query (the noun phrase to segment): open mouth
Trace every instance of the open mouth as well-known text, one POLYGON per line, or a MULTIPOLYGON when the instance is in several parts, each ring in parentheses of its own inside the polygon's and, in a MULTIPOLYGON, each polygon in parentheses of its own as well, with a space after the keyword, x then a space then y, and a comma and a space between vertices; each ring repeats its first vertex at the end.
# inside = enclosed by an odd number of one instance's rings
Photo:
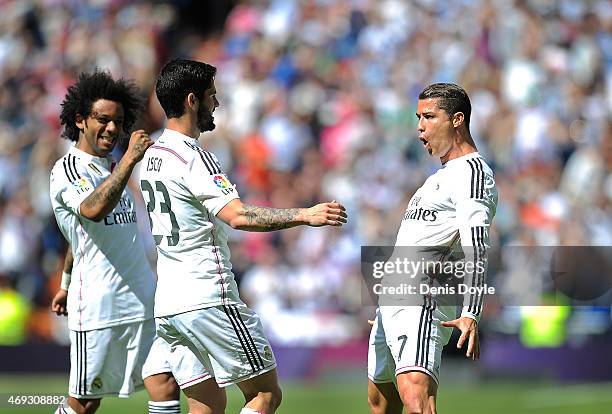
POLYGON ((425 138, 421 137, 419 137, 420 140, 425 147, 429 146, 428 145, 428 141, 425 138))

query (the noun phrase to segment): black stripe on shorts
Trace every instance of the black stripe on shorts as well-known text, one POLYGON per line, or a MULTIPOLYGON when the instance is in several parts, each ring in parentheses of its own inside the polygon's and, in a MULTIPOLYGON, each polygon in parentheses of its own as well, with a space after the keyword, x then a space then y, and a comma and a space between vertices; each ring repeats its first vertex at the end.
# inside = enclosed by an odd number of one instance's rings
POLYGON ((256 361, 251 353, 247 350, 247 346, 244 341, 242 336, 241 329, 238 328, 235 320, 232 314, 231 314, 229 306, 225 305, 222 305, 224 310, 230 321, 237 337, 246 356, 253 372, 258 372, 259 368, 257 365, 256 361))

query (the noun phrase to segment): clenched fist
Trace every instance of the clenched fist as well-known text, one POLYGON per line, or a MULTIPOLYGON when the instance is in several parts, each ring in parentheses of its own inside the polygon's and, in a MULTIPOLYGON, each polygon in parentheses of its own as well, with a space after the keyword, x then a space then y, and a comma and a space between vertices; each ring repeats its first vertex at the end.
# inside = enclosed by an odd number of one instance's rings
POLYGON ((145 152, 153 143, 148 134, 143 130, 135 130, 131 135, 127 151, 126 150, 125 156, 133 162, 134 164, 140 161, 144 156, 145 152))

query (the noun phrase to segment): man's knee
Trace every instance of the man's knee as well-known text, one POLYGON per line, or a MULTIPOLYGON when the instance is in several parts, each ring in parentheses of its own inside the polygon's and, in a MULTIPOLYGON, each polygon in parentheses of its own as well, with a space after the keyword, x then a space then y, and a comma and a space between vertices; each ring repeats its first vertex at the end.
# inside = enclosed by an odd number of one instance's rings
POLYGON ((368 403, 370 410, 371 414, 386 414, 386 403, 379 393, 368 393, 368 403))
POLYGON ((368 405, 372 414, 401 414, 403 409, 403 405, 400 399, 396 388, 394 384, 390 382, 388 383, 375 383, 370 380, 368 382, 368 405))
POLYGON ((78 414, 94 414, 99 407, 101 400, 99 399, 74 399, 68 402, 69 406, 78 414))
POLYGON ((398 375, 398 390, 407 414, 431 413, 430 400, 430 396, 435 395, 434 385, 432 385, 432 379, 426 374, 419 372, 410 372, 398 375))
POLYGON ((279 407, 282 401, 282 393, 281 388, 277 386, 265 391, 254 392, 244 396, 247 402, 257 399, 260 402, 267 407, 267 409, 273 412, 279 407))
POLYGON ((144 383, 152 401, 167 401, 178 400, 180 397, 180 389, 176 381, 172 375, 168 373, 163 373, 150 376, 144 379, 144 383))

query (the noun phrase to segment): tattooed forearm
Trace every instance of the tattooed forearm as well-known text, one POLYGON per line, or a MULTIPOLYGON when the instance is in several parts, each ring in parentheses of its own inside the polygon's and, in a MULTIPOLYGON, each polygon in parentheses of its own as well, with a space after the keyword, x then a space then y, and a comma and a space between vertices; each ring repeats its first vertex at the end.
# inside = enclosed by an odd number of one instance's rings
POLYGON ((73 257, 71 246, 69 245, 67 249, 67 250, 64 262, 63 272, 67 273, 71 273, 72 271, 74 258, 73 257))
POLYGON ((254 230, 263 231, 273 231, 293 227, 300 224, 299 218, 304 209, 296 208, 284 209, 255 206, 244 204, 244 215, 247 220, 248 226, 254 230))
POLYGON ((90 219, 96 221, 100 221, 115 208, 120 199, 124 189, 126 186, 133 167, 132 165, 124 165, 121 161, 111 175, 84 200, 81 205, 81 214, 90 219))

